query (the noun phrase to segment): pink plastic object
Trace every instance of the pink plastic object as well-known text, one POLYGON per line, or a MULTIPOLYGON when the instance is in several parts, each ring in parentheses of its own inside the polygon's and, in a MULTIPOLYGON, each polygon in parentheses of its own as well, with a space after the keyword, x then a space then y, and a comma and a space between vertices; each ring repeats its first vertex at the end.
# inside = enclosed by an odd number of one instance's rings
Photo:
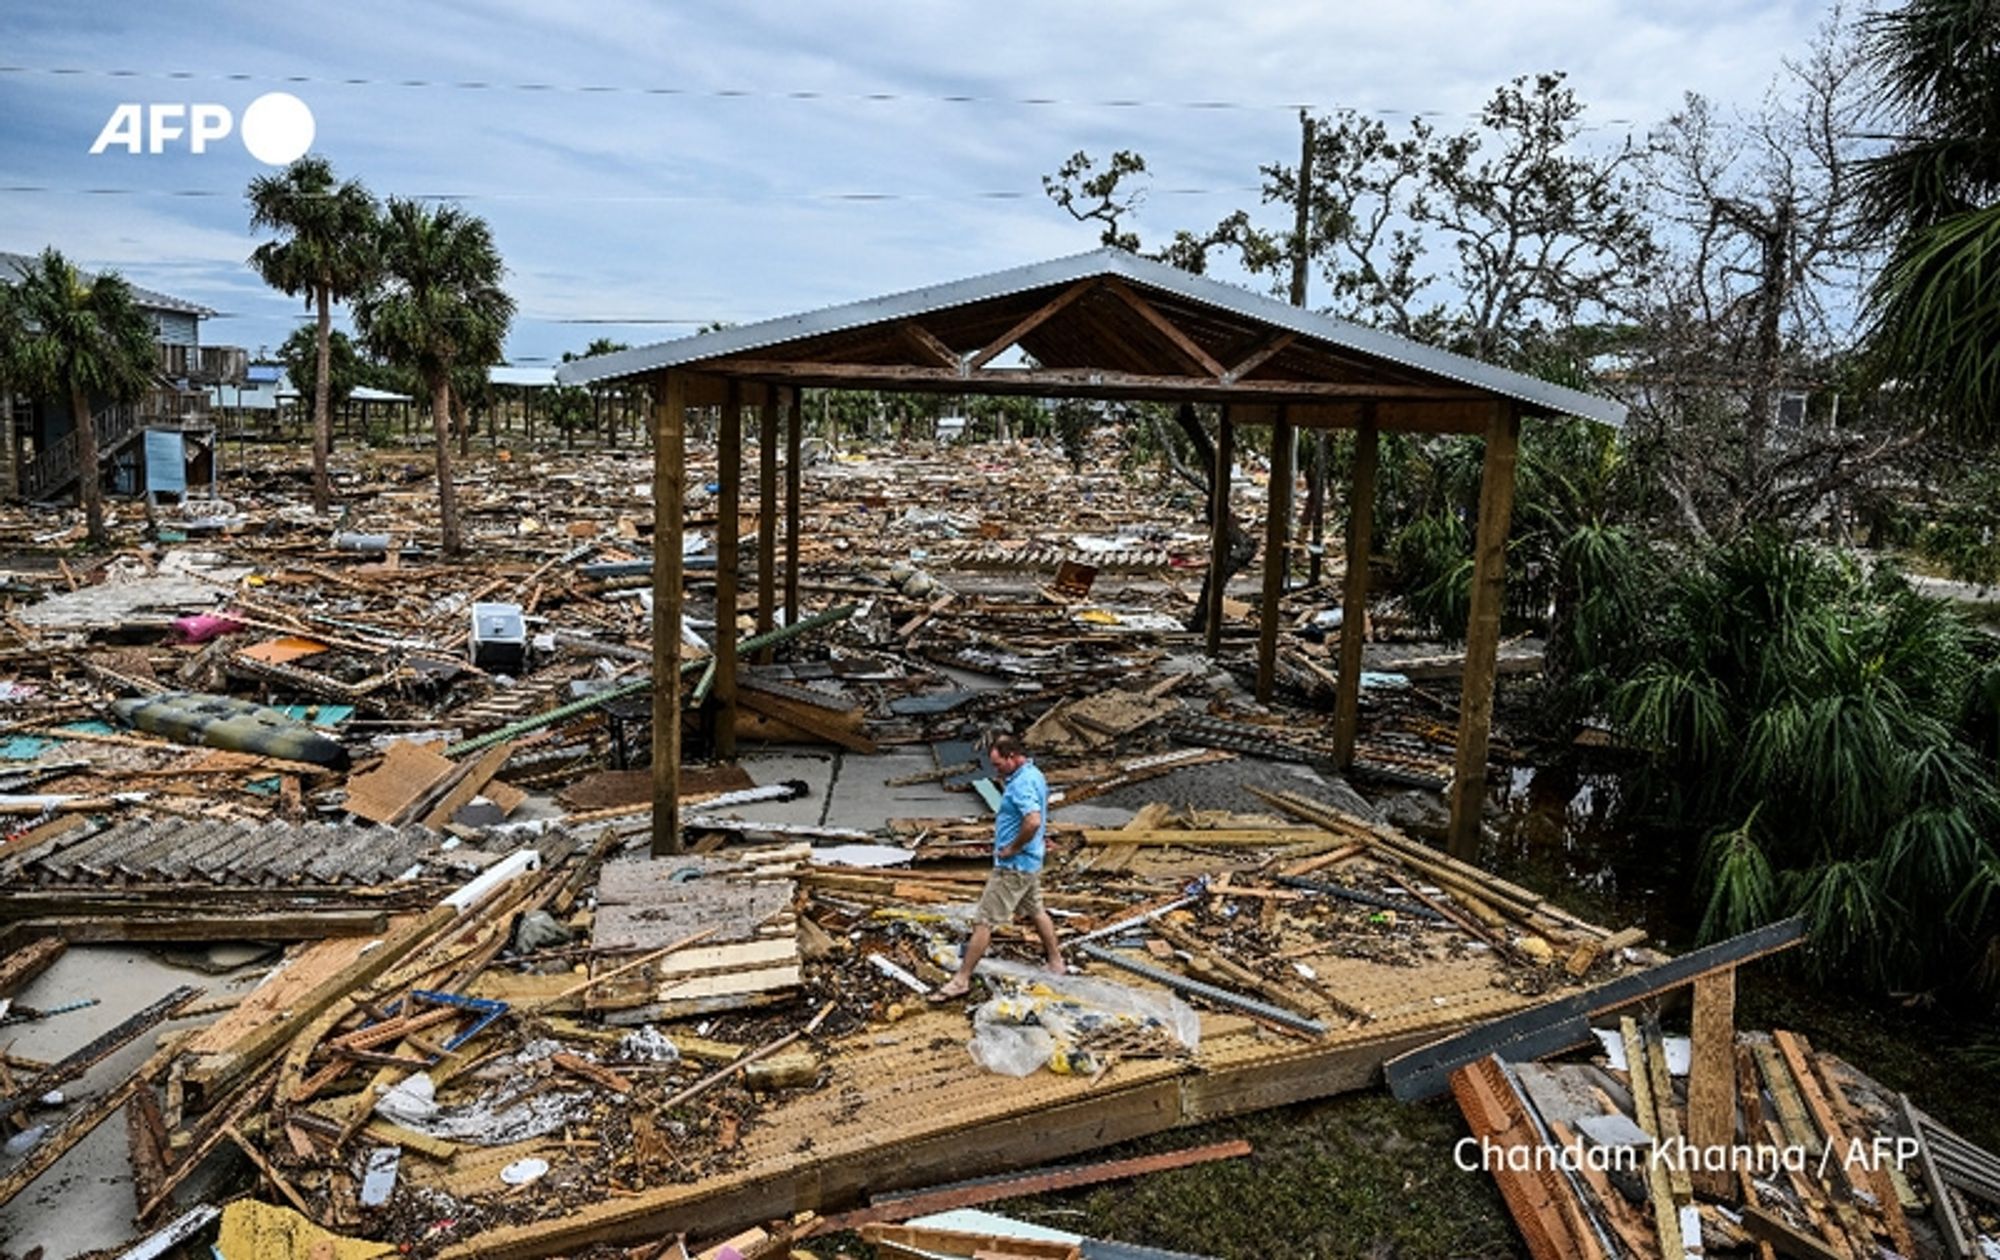
POLYGON ((243 624, 224 615, 203 613, 184 616, 177 619, 172 623, 175 632, 184 643, 203 643, 222 635, 240 631, 245 628, 243 624))

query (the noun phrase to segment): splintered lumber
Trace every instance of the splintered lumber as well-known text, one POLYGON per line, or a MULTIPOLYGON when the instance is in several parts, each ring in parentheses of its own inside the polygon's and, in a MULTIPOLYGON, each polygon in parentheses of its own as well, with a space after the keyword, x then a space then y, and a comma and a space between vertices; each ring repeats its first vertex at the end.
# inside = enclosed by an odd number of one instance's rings
POLYGON ((777 1053, 801 1038, 811 1035, 831 1013, 838 1004, 830 1001, 803 1027, 773 1040, 709 1074, 670 1098, 659 1106, 658 1111, 663 1114, 700 1096, 732 1076, 754 1064, 777 1053))
POLYGON ((348 780, 345 807, 352 814, 387 826, 410 818, 429 794, 459 767, 429 745, 401 739, 389 745, 379 765, 348 780))
POLYGON ((1824 1150, 1822 1139, 1810 1120, 1797 1084, 1776 1047, 1769 1042, 1759 1042, 1752 1045, 1752 1052, 1767 1090, 1774 1103, 1779 1122, 1788 1140, 1806 1150, 1816 1160, 1824 1150))
MULTIPOLYGON (((307 955, 322 946, 343 946, 336 955, 351 960, 282 1008, 258 1000, 271 985, 264 985, 209 1031, 210 1035, 240 1017, 245 1027, 255 1029, 234 1045, 226 1041, 212 1053, 203 1055, 186 1074, 189 1081, 211 1094, 219 1093, 254 1070, 326 1010, 396 966, 458 917, 458 909, 449 905, 440 905, 421 918, 406 922, 371 949, 348 940, 327 941, 308 949, 307 955)), ((304 965, 304 955, 292 965, 304 965)))
POLYGON ((1601 940, 1586 941, 1574 950, 1566 963, 1566 969, 1572 977, 1581 978, 1603 957, 1644 943, 1648 936, 1646 930, 1636 926, 1623 929, 1601 940))
MULTIPOLYGON (((1656 1238, 1644 1215, 1613 1186, 1604 1170, 1587 1159, 1578 1159, 1577 1175, 1583 1179, 1596 1199, 1606 1222, 1634 1257, 1650 1256, 1656 1246, 1656 1238)), ((1582 1139, 1560 1121, 1550 1118, 1545 1121, 1555 1141, 1563 1150, 1582 1150, 1582 1139)))
POLYGON ((7 954, 0 962, 0 999, 14 996, 54 963, 65 951, 68 944, 61 936, 40 936, 7 954))
POLYGON ((1545 1145, 1499 1060, 1491 1057, 1456 1070, 1451 1077, 1452 1094, 1481 1150, 1502 1151, 1501 1157, 1485 1161, 1534 1260, 1602 1260, 1604 1253, 1563 1175, 1548 1160, 1510 1154, 1525 1147, 1531 1152, 1545 1145))
POLYGON ((1446 1091, 1450 1072, 1493 1053, 1510 1062, 1532 1060, 1591 1042, 1589 1020, 1712 973, 1795 946, 1804 939, 1804 921, 1796 916, 1630 973, 1605 983, 1478 1026, 1393 1058, 1385 1064, 1385 1076, 1394 1096, 1403 1102, 1433 1098, 1446 1091))
POLYGON ((1083 1253, 1078 1245, 925 1227, 872 1223, 861 1228, 863 1241, 875 1248, 877 1255, 895 1260, 939 1260, 943 1258, 968 1258, 972 1260, 1080 1260, 1083 1253))
MULTIPOLYGON (((1904 1256, 1915 1256, 1916 1250, 1903 1205, 1888 1164, 1870 1160, 1864 1162, 1860 1174, 1868 1180, 1868 1191, 1877 1204, 1898 1252, 1904 1256)), ((1824 1059, 1810 1054, 1809 1048, 1804 1046, 1833 1115, 1845 1132, 1858 1135, 1866 1131, 1866 1126, 1855 1116, 1843 1090, 1824 1059)))
POLYGON ((1851 1253, 1833 1248, 1822 1241, 1792 1227, 1769 1209, 1759 1206, 1746 1206, 1741 1213, 1741 1228, 1754 1240, 1770 1244, 1777 1254, 1797 1260, 1854 1260, 1851 1253))
POLYGON ((164 1067, 171 1054, 171 1049, 163 1049, 151 1056, 118 1086, 90 1101, 66 1117, 0 1178, 0 1208, 4 1206, 29 1186, 102 1123, 127 1105, 147 1082, 164 1067))
MULTIPOLYGON (((1728 970, 1696 979, 1693 986, 1692 1047, 1688 1083, 1688 1140, 1696 1150, 1719 1149, 1734 1145, 1736 1133, 1735 1044, 1734 1019, 1735 971, 1728 970)), ((1709 1168, 1702 1160, 1692 1175, 1695 1189, 1713 1201, 1727 1201, 1735 1190, 1735 1179, 1727 1168, 1709 1168)))
POLYGON ((1092 845, 1189 846, 1273 846, 1323 842, 1338 842, 1341 838, 1326 830, 1310 827, 1272 826, 1261 828, 1200 829, 1084 829, 1081 834, 1084 842, 1092 845))
POLYGON ((1239 1139, 1154 1155, 1096 1163, 1039 1169, 963 1185, 936 1188, 874 1198, 869 1207, 818 1220, 811 1233, 818 1234, 856 1229, 875 1222, 895 1222, 1002 1200, 1131 1178, 1215 1161, 1246 1157, 1252 1153, 1251 1143, 1239 1139))
POLYGON ((1252 787, 1247 790, 1292 815, 1381 848, 1400 862, 1451 891, 1478 914, 1481 907, 1495 907, 1531 930, 1548 936, 1550 922, 1597 939, 1601 931, 1526 890, 1464 861, 1432 849, 1390 827, 1353 817, 1333 806, 1291 792, 1271 793, 1252 787))
MULTIPOLYGON (((1643 1045, 1646 1070, 1651 1074, 1653 1104, 1658 1121, 1660 1139, 1673 1149, 1684 1149, 1686 1139, 1680 1111, 1674 1097, 1671 1077, 1667 1065, 1664 1044, 1657 1024, 1649 1018, 1644 1029, 1643 1045)), ((1668 1169, 1669 1181, 1676 1205, 1684 1206, 1691 1200, 1693 1192, 1692 1180, 1684 1159, 1670 1161, 1668 1169)))
POLYGON ((181 986, 131 1016, 41 1073, 15 1093, 0 1099, 0 1121, 11 1116, 29 1103, 61 1085, 80 1077, 92 1067, 158 1024, 167 1019, 202 993, 199 987, 181 986))
MULTIPOLYGON (((1655 1098, 1656 1083, 1651 1072, 1647 1045, 1634 1018, 1624 1017, 1620 1022, 1636 1122, 1657 1145, 1663 1145, 1666 1139, 1655 1098)), ((1665 1162, 1657 1157, 1646 1160, 1646 1178, 1649 1203, 1653 1210, 1656 1238, 1663 1257, 1678 1257, 1684 1255, 1678 1212, 1665 1162)))

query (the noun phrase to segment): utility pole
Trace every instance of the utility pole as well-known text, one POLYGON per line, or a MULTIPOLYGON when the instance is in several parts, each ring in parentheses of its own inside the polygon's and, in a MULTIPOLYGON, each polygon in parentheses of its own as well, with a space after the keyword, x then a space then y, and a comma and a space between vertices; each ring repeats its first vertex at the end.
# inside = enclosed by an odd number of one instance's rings
MULTIPOLYGON (((1310 255, 1310 205, 1316 121, 1307 110, 1301 109, 1302 146, 1296 186, 1295 217, 1292 244, 1291 305, 1306 308, 1310 255)), ((1322 549, 1327 443, 1326 430, 1317 428, 1312 431, 1307 492, 1301 515, 1300 533, 1309 539, 1307 583, 1316 587, 1322 579, 1322 549)))

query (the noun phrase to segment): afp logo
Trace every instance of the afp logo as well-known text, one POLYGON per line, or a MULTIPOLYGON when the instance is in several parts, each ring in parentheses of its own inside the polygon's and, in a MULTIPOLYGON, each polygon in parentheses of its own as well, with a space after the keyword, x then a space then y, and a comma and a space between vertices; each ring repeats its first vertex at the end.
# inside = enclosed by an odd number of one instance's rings
POLYGON ((244 109, 239 130, 229 107, 214 103, 119 103, 88 151, 94 156, 119 147, 129 154, 161 154, 182 149, 198 155, 237 130, 247 151, 260 162, 282 167, 307 154, 317 130, 311 110, 301 99, 287 92, 271 92, 258 97, 244 109))

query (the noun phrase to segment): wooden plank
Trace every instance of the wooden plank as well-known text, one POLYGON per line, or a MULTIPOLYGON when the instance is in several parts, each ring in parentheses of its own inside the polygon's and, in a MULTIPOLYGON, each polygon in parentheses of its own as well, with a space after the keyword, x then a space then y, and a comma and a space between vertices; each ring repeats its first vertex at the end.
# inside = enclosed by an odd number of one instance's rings
POLYGON ((512 741, 503 741, 483 753, 422 819, 422 825, 433 830, 442 830, 462 807, 469 803, 483 791, 518 746, 512 741))
POLYGON ((783 606, 788 624, 801 620, 805 616, 799 602, 800 580, 800 550, 802 466, 802 401, 798 388, 785 388, 785 418, 786 430, 784 576, 783 606))
MULTIPOLYGON (((776 593, 776 572, 778 488, 778 387, 765 384, 759 415, 757 558, 757 593, 754 631, 759 637, 773 630, 776 593)), ((760 650, 759 663, 769 663, 774 648, 760 650)))
POLYGON ((717 450, 718 467, 716 601, 717 612, 713 637, 715 676, 713 695, 716 705, 713 733, 715 758, 732 762, 736 754, 738 705, 736 627, 740 562, 739 552, 742 406, 742 383, 733 378, 728 382, 726 400, 721 410, 717 450))
POLYGON ((36 1181, 76 1145, 112 1115, 122 1109, 151 1078, 163 1068, 170 1052, 164 1049, 153 1055, 120 1084, 72 1112, 54 1127, 0 1178, 0 1208, 4 1206, 36 1181))
POLYGON ((1098 281, 1093 277, 1074 283, 1012 326, 963 362, 965 370, 976 372, 1063 309, 1092 290, 1098 281))
POLYGON ((1741 1213, 1741 1223, 1745 1232, 1760 1242, 1770 1244, 1777 1254, 1799 1260, 1853 1260, 1851 1253, 1828 1246, 1820 1240, 1795 1229, 1769 1209, 1759 1206, 1746 1206, 1741 1213))
MULTIPOLYGON (((1735 1030, 1734 1025, 1735 971, 1725 970, 1696 980, 1693 987, 1692 1050, 1688 1081, 1688 1139, 1696 1150, 1720 1149, 1736 1144, 1735 1030)), ((1699 1167, 1692 1173, 1694 1188, 1706 1198, 1720 1202, 1729 1201, 1735 1189, 1735 1178, 1727 1168, 1713 1169, 1699 1167)))
POLYGON ((653 606, 652 621, 652 742, 653 798, 651 850, 656 857, 678 853, 684 848, 679 824, 678 785, 681 757, 681 642, 683 546, 683 499, 686 470, 684 435, 688 380, 686 373, 668 371, 656 385, 653 468, 654 525, 652 583, 653 606))
MULTIPOLYGON (((1634 1018, 1626 1017, 1619 1022, 1628 1068, 1627 1077, 1634 1104, 1634 1120, 1658 1144, 1664 1144, 1665 1136, 1655 1102, 1653 1081, 1646 1045, 1634 1018)), ((1685 1254, 1679 1223, 1678 1212, 1664 1161, 1649 1158, 1646 1162, 1646 1180, 1648 1200, 1652 1210, 1656 1241, 1663 1257, 1673 1260, 1685 1254)))
MULTIPOLYGON (((0 963, 0 999, 15 996, 59 959, 68 947, 68 943, 61 935, 38 935, 8 953, 0 963)), ((34 928, 30 927, 25 934, 32 934, 34 928)))
POLYGON ((390 970, 426 943, 440 929, 458 917, 451 906, 441 906, 420 919, 408 921, 375 948, 354 955, 351 962, 282 1008, 258 999, 263 996, 262 987, 222 1021, 206 1030, 210 1035, 237 1016, 260 1016, 266 1021, 247 1036, 217 1052, 204 1055, 187 1073, 187 1080, 214 1094, 258 1067, 264 1059, 335 1004, 390 970))
POLYGON ((1291 346, 1297 340, 1297 334, 1285 329, 1269 335, 1222 374, 1222 379, 1227 383, 1232 383, 1255 371, 1270 359, 1291 346))
POLYGON ((1205 653, 1212 658, 1220 654, 1229 551, 1228 532, 1234 452, 1235 423, 1232 408, 1224 407, 1218 424, 1211 475, 1209 563, 1207 589, 1207 606, 1204 611, 1205 653))
POLYGON ((1372 534, 1378 466, 1379 439, 1374 405, 1364 403, 1362 419, 1356 433, 1342 606, 1343 613, 1335 695, 1333 754, 1335 765, 1344 770, 1352 766, 1358 735, 1359 693, 1366 628, 1369 583, 1368 560, 1372 550, 1372 534))
POLYGON ((711 998, 764 992, 797 986, 801 980, 801 968, 795 963, 791 965, 767 967, 716 974, 677 978, 663 981, 658 990, 658 1000, 665 1002, 697 1002, 711 998))
MULTIPOLYGON (((1891 1165, 1869 1161, 1861 1171, 1869 1181, 1868 1191, 1876 1200, 1893 1242, 1901 1255, 1908 1257, 1917 1253, 1899 1192, 1891 1175, 1891 1165)), ((1808 1054, 1833 1114, 1846 1132, 1857 1136, 1868 1132, 1870 1127, 1855 1115, 1841 1087, 1823 1058, 1808 1054)))
POLYGON ((457 763, 438 752, 435 746, 408 740, 398 740, 390 744, 381 761, 375 768, 349 779, 344 807, 356 816, 385 826, 395 822, 420 803, 426 795, 458 767, 457 763))
POLYGON ((1280 826, 1254 828, 1172 829, 1165 828, 1121 829, 1084 828, 1080 833, 1083 843, 1097 845, 1173 846, 1178 845, 1249 846, 1280 846, 1323 841, 1337 841, 1341 838, 1319 828, 1280 826))
POLYGON ((62 941, 72 944, 234 940, 282 941, 295 942, 384 932, 389 918, 387 911, 326 909, 296 912, 242 912, 224 915, 213 911, 190 911, 177 914, 131 915, 99 915, 29 919, 27 925, 53 934, 62 941))
POLYGON ((1474 556, 1474 568, 1454 772, 1450 794, 1449 852, 1455 858, 1470 861, 1478 856, 1498 650, 1499 626, 1504 604, 1505 557, 1514 493, 1520 418, 1514 403, 1496 402, 1487 428, 1474 556))
POLYGON ((685 949, 659 962, 656 969, 659 976, 682 978, 714 972, 747 969, 788 960, 797 961, 799 953, 796 936, 685 949))
POLYGON ((1220 380, 1228 377, 1228 369, 1155 307, 1121 280, 1114 277, 1103 280, 1103 287, 1141 317, 1143 321, 1162 335, 1181 356, 1188 366, 1220 380))
POLYGON ((960 372, 964 370, 963 361, 959 355, 927 328, 914 320, 905 320, 897 325, 898 334, 926 361, 925 365, 960 372))
POLYGON ((1076 1244, 1037 1241, 1013 1237, 925 1227, 871 1223, 861 1229, 863 1241, 874 1247, 878 1255, 896 1260, 933 1260, 937 1257, 961 1257, 976 1260, 1080 1260, 1082 1253, 1076 1244))
MULTIPOLYGON (((1471 387, 1312 380, 1239 380, 1227 383, 1214 376, 1137 373, 1098 368, 1009 368, 974 373, 978 393, 989 395, 1130 398, 1171 401, 1280 403, 1375 399, 1398 402, 1493 404, 1491 394, 1471 387)), ((766 359, 744 355, 715 360, 708 366, 719 372, 767 379, 805 387, 862 388, 958 393, 966 390, 966 379, 947 369, 915 366, 766 359)), ((1397 427, 1422 427, 1421 417, 1398 417, 1397 427)), ((1463 429, 1464 418, 1454 415, 1442 428, 1463 429)))
POLYGON ((1271 704, 1275 693, 1278 635, 1282 601, 1289 572, 1289 534, 1293 480, 1294 431, 1287 408, 1280 408, 1271 432, 1270 478, 1267 484, 1266 531, 1263 558, 1263 583, 1259 617, 1259 631, 1255 695, 1260 704, 1271 704))
POLYGON ((1797 1085, 1775 1045, 1760 1042, 1752 1045, 1752 1053, 1777 1113, 1778 1120, 1788 1140, 1804 1149, 1815 1161, 1824 1151, 1823 1142, 1811 1121, 1797 1085))
POLYGON ((1558 1171, 1533 1167, 1531 1155, 1519 1157, 1530 1166, 1516 1169, 1514 1151, 1539 1149, 1543 1143, 1498 1059, 1488 1058, 1452 1073, 1452 1093, 1472 1133, 1483 1149, 1494 1148, 1506 1153, 1488 1168, 1534 1260, 1601 1260, 1603 1253, 1592 1231, 1575 1229, 1573 1222, 1578 1217, 1565 1209, 1563 1201, 1571 1196, 1568 1184, 1558 1171))
MULTIPOLYGON (((1685 1127, 1674 1095, 1663 1042, 1658 1026, 1649 1018, 1644 1031, 1645 1066, 1651 1077, 1653 1106, 1658 1119, 1661 1140, 1670 1148, 1681 1149, 1686 1143, 1685 1127)), ((1676 1206, 1684 1206, 1691 1201, 1693 1192, 1692 1180, 1685 1161, 1677 1159, 1670 1162, 1667 1169, 1670 1187, 1676 1206)))
POLYGON ((739 694, 739 705, 782 723, 819 740, 859 753, 872 754, 878 750, 876 744, 865 736, 840 724, 833 715, 812 705, 796 703, 775 695, 745 687, 739 694))
POLYGON ((1589 1018, 1626 1007, 1642 999, 1686 984, 1702 976, 1796 946, 1804 939, 1804 920, 1792 917, 1592 987, 1466 1030, 1389 1061, 1384 1067, 1387 1081, 1398 1100, 1414 1101, 1437 1096, 1447 1088, 1448 1072, 1491 1053, 1511 1062, 1526 1061, 1590 1042, 1589 1018))

